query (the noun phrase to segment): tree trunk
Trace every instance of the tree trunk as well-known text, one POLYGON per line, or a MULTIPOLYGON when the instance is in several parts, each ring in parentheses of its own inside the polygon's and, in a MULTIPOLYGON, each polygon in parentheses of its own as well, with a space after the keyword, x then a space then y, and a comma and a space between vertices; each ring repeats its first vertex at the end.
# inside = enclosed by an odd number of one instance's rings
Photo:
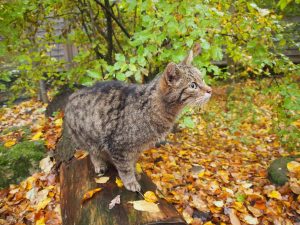
MULTIPOLYGON (((93 180, 96 176, 89 158, 89 156, 81 160, 73 159, 69 164, 63 163, 60 168, 61 198, 61 208, 63 225, 120 225, 146 225, 165 224, 182 225, 186 224, 184 220, 179 214, 173 206, 162 199, 159 199, 158 205, 161 212, 153 213, 138 211, 134 209, 130 201, 142 200, 143 198, 140 194, 128 191, 124 187, 120 188, 116 185, 115 181, 117 174, 116 170, 112 166, 105 175, 110 177, 109 181, 105 184, 98 184, 93 180), (101 191, 95 194, 92 198, 81 204, 82 196, 88 191, 101 186, 101 191), (116 205, 111 209, 108 208, 109 204, 117 195, 120 195, 121 203, 116 205)), ((149 178, 143 173, 140 182, 143 193, 150 190, 155 192, 156 187, 149 178)))
MULTIPOLYGON (((159 199, 158 204, 161 212, 153 213, 138 211, 133 208, 132 204, 128 203, 130 201, 142 200, 144 198, 138 193, 127 191, 124 187, 120 188, 116 185, 115 180, 118 175, 116 170, 111 166, 105 175, 110 177, 109 181, 105 184, 97 184, 94 179, 96 175, 89 156, 81 160, 73 158, 75 146, 70 137, 66 126, 64 126, 62 137, 59 142, 55 152, 55 158, 58 166, 60 165, 61 204, 61 209, 63 225, 148 225, 165 224, 182 225, 186 224, 184 220, 177 211, 174 206, 168 203, 163 199, 159 199), (95 194, 92 198, 81 204, 82 198, 85 193, 97 187, 103 188, 100 192, 95 194), (111 210, 108 208, 109 204, 117 195, 120 195, 121 203, 116 205, 111 210)), ((142 189, 142 194, 150 190, 155 192, 156 186, 146 174, 142 174, 140 182, 142 189)))
POLYGON ((47 94, 46 85, 45 80, 39 80, 39 100, 40 100, 44 103, 48 103, 49 101, 47 94))

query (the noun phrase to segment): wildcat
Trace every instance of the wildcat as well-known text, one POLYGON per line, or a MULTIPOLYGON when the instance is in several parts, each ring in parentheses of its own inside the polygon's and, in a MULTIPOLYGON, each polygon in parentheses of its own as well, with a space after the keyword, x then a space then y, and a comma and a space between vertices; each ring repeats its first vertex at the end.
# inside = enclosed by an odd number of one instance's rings
POLYGON ((84 88, 74 93, 70 96, 65 109, 65 126, 77 148, 82 148, 89 151, 92 163, 96 173, 105 173, 107 166, 107 162, 111 162, 116 168, 120 177, 124 184, 125 188, 131 191, 140 191, 140 187, 135 172, 135 165, 140 153, 144 150, 148 149, 165 136, 172 127, 177 117, 183 108, 188 105, 201 105, 208 101, 211 96, 212 89, 203 82, 199 70, 191 65, 194 55, 200 51, 194 48, 194 52, 191 50, 186 58, 179 64, 169 63, 162 74, 149 83, 144 85, 130 84, 126 84, 116 81, 100 82, 91 87, 84 88))

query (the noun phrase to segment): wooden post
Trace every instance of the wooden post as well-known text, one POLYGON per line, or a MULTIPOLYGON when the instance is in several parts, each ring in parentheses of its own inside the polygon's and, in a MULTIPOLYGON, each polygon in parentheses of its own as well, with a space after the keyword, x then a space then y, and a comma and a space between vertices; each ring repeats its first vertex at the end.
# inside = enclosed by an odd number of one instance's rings
MULTIPOLYGON (((182 225, 186 224, 184 220, 177 211, 174 206, 168 203, 163 199, 159 199, 158 204, 161 212, 155 213, 151 213, 142 211, 138 211, 133 208, 132 204, 128 203, 130 201, 142 200, 144 198, 138 193, 127 191, 124 187, 120 188, 116 185, 115 181, 117 174, 116 170, 111 167, 105 176, 109 176, 110 180, 105 184, 98 184, 93 180, 96 176, 89 158, 89 156, 81 160, 73 159, 68 163, 62 162, 60 169, 61 197, 62 220, 64 225, 151 225, 160 225, 165 224, 182 225), (95 194, 92 198, 81 204, 82 196, 88 191, 101 186, 101 191, 95 194), (120 195, 121 203, 116 205, 111 209, 109 209, 109 203, 118 195, 120 195)), ((149 178, 143 173, 140 181, 139 181, 142 187, 142 194, 150 190, 155 192, 156 187, 149 178)))

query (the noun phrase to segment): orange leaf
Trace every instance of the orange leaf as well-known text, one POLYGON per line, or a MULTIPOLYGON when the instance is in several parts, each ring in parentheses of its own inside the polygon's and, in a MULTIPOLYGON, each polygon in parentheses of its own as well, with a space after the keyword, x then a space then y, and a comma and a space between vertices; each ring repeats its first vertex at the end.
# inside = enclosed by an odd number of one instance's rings
POLYGON ((83 150, 76 150, 75 154, 74 155, 75 158, 80 160, 81 159, 85 158, 89 153, 87 151, 83 150))
POLYGON ((81 205, 82 204, 89 199, 92 198, 94 194, 100 191, 101 191, 102 188, 98 188, 91 190, 85 193, 81 201, 81 205))

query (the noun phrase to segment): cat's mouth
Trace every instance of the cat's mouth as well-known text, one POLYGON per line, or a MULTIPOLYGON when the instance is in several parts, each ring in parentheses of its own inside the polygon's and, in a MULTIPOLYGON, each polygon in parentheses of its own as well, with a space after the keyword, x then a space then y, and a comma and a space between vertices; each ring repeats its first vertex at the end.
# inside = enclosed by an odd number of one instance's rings
POLYGON ((198 99, 197 100, 195 103, 195 105, 201 106, 202 105, 203 105, 209 101, 211 97, 211 93, 206 93, 198 99))

